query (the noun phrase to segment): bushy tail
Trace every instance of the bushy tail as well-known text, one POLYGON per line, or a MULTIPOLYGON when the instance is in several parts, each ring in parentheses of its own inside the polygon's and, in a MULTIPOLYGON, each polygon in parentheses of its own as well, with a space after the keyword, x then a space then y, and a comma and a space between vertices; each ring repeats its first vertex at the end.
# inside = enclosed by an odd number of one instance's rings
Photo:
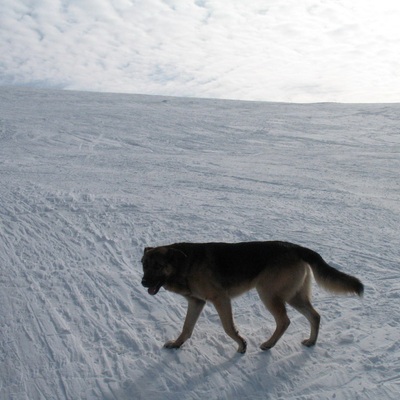
POLYGON ((315 279, 319 285, 332 292, 346 294, 346 293, 359 295, 361 297, 363 296, 364 286, 359 279, 339 271, 327 264, 319 254, 307 248, 299 247, 299 254, 302 259, 309 264, 313 272, 315 279))

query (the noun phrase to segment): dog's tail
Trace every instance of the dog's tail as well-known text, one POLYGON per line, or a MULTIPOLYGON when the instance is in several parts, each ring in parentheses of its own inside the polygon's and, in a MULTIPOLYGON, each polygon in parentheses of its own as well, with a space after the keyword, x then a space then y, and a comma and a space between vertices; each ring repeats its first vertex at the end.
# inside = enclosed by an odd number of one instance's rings
POLYGON ((356 294, 361 297, 363 296, 364 286, 359 279, 340 271, 327 264, 319 254, 312 250, 303 247, 299 247, 299 254, 301 259, 309 264, 312 270, 317 283, 329 291, 340 294, 356 294))

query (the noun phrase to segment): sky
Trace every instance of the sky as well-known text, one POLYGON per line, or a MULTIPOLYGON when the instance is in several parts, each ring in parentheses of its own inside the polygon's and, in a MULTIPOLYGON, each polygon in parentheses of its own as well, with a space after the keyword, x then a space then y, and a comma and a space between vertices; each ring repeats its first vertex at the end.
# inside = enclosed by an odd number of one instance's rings
POLYGON ((322 102, 326 101, 366 103, 400 102, 400 0, 127 0, 0 0, 0 85, 17 85, 74 90, 250 100, 296 102, 322 102))

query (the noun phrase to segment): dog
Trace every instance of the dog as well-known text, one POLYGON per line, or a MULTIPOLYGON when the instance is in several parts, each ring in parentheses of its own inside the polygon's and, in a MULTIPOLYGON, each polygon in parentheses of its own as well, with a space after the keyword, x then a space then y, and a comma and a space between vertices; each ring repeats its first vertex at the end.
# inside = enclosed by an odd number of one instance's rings
POLYGON ((156 295, 161 287, 184 296, 188 302, 188 308, 182 331, 176 340, 167 341, 164 346, 169 349, 180 348, 187 339, 191 337, 193 330, 206 302, 210 302, 215 306, 226 334, 238 344, 238 353, 245 353, 247 344, 236 328, 233 319, 231 304, 231 299, 255 288, 262 302, 271 313, 276 321, 276 328, 271 337, 259 346, 263 350, 271 349, 283 335, 290 323, 286 310, 286 303, 305 316, 310 324, 311 330, 310 337, 301 343, 308 347, 315 345, 319 332, 320 316, 311 304, 311 287, 313 274, 317 283, 327 290, 339 294, 356 294, 362 297, 365 288, 360 280, 328 265, 318 253, 310 249, 292 243, 279 241, 224 243, 179 243, 157 247, 146 247, 142 258, 143 272, 142 285, 147 288, 150 295, 156 295))

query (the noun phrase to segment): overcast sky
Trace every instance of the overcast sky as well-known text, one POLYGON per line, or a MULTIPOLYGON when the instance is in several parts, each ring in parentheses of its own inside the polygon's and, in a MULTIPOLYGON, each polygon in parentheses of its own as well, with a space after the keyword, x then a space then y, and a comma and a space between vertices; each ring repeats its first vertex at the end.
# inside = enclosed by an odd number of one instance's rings
POLYGON ((336 101, 341 102, 400 102, 400 0, 0 0, 0 85, 17 85, 84 90, 272 101, 303 102, 336 101))

